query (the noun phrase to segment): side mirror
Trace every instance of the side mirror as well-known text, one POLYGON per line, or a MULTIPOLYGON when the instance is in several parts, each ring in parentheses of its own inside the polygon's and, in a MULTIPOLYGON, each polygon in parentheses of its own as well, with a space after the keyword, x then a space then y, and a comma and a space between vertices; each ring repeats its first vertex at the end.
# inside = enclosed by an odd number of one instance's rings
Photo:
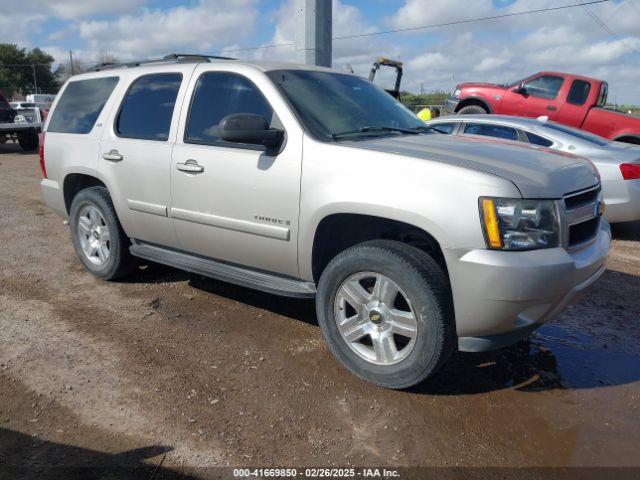
POLYGON ((527 91, 524 85, 525 84, 519 84, 518 86, 512 89, 512 92, 524 95, 525 93, 526 95, 527 91))
POLYGON ((281 130, 269 128, 269 124, 265 118, 259 115, 246 113, 229 114, 221 120, 218 125, 219 135, 221 139, 228 142, 261 145, 271 149, 279 147, 282 143, 285 133, 281 130))

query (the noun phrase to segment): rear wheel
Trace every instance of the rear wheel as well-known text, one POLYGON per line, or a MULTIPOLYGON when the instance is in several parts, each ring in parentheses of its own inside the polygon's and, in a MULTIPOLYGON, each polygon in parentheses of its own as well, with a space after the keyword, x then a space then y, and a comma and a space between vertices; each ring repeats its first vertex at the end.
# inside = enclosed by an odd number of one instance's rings
POLYGON ((80 191, 73 199, 70 210, 70 225, 72 240, 76 253, 85 268, 95 276, 108 280, 115 279, 131 272, 136 267, 136 262, 129 252, 130 243, 119 222, 107 189, 103 187, 92 187, 80 191))
POLYGON ((455 328, 449 287, 441 268, 429 255, 413 247, 397 242, 376 240, 357 245, 342 252, 331 261, 321 276, 317 294, 317 314, 323 333, 331 351, 342 364, 354 374, 375 384, 389 388, 406 388, 421 382, 438 370, 453 350, 455 342, 455 328))
POLYGON ((38 149, 39 145, 39 140, 37 131, 34 129, 30 129, 23 132, 18 133, 18 140, 19 144, 23 151, 34 151, 38 149))
POLYGON ((460 109, 460 110, 456 113, 460 115, 473 114, 487 114, 489 113, 486 109, 481 106, 477 105, 469 105, 460 109))
POLYGON ((633 144, 636 145, 640 145, 640 137, 636 136, 626 136, 615 139, 615 141, 633 144))

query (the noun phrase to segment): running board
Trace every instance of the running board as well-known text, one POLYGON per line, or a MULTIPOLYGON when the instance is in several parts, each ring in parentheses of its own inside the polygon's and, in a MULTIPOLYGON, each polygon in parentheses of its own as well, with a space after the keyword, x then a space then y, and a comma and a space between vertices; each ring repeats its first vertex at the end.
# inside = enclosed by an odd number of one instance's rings
POLYGON ((314 298, 316 293, 316 286, 312 283, 245 268, 187 253, 139 242, 135 242, 130 248, 131 254, 147 260, 181 269, 215 279, 258 290, 282 296, 302 298, 314 298))

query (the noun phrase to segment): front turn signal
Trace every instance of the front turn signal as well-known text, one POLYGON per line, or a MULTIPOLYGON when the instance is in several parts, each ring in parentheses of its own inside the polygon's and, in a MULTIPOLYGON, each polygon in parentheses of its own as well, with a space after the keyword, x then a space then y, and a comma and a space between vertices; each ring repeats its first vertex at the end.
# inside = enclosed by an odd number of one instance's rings
POLYGON ((486 235, 489 245, 492 248, 498 249, 502 248, 502 241, 498 221, 496 214, 495 205, 493 199, 486 198, 482 200, 483 218, 486 235))

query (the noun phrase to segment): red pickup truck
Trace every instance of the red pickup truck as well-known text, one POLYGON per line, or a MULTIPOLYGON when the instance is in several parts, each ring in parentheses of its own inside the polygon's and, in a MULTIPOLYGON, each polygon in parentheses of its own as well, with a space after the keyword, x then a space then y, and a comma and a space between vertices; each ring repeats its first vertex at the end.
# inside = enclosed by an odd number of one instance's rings
POLYGON ((546 116, 552 121, 583 129, 609 139, 636 144, 640 144, 640 118, 605 108, 608 90, 607 82, 587 77, 557 72, 541 72, 508 85, 482 83, 463 83, 458 85, 450 97, 446 99, 444 109, 446 113, 467 114, 491 113, 532 117, 546 116))

